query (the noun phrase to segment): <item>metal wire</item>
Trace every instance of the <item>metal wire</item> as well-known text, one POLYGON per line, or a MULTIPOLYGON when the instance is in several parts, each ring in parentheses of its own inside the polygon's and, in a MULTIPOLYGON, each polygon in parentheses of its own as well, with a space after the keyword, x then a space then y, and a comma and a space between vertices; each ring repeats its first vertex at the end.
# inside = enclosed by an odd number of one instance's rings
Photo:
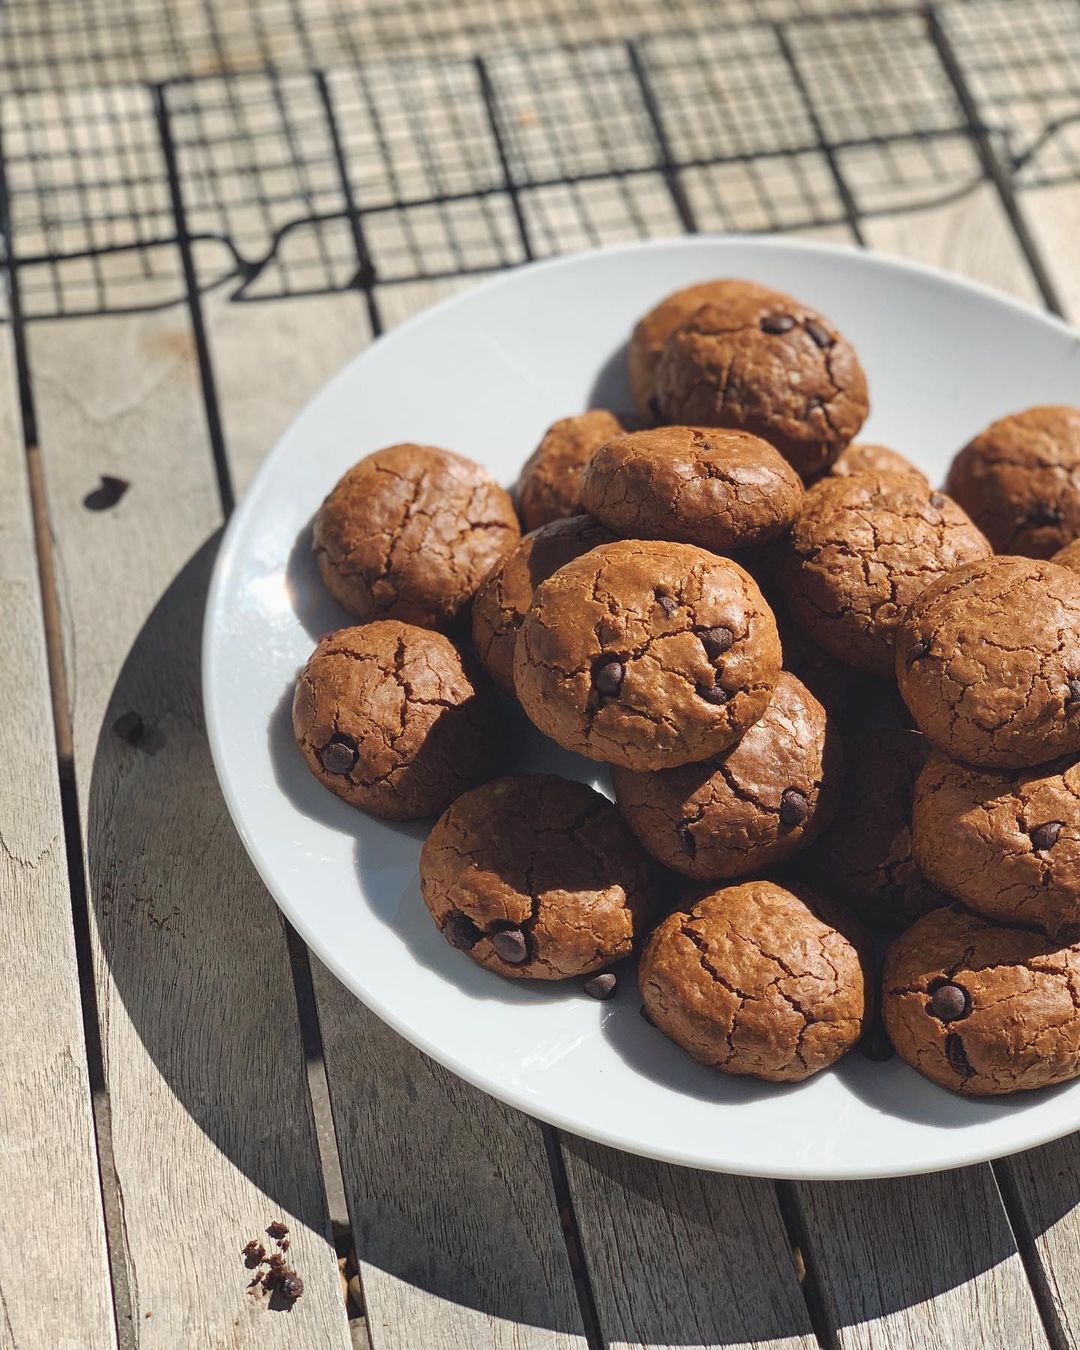
POLYGON ((992 144, 1010 181, 1027 188, 1080 176, 1080 6, 1070 0, 970 0, 918 9, 822 0, 765 0, 714 7, 699 0, 657 6, 650 0, 549 0, 506 7, 495 0, 437 0, 407 6, 384 0, 9 0, 0 10, 0 134, 7 191, 7 241, 28 319, 93 314, 172 304, 186 297, 181 233, 200 291, 223 285, 239 301, 474 275, 568 248, 690 229, 795 231, 834 225, 856 230, 867 215, 927 205, 967 192, 986 175, 976 144, 992 144), (968 88, 961 100, 950 63, 964 71, 968 88))

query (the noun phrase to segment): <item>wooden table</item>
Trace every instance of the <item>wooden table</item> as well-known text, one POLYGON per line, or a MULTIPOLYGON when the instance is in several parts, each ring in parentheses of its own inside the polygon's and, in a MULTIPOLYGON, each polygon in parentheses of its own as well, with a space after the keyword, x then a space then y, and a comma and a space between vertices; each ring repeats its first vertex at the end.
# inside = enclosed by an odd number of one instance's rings
POLYGON ((478 274, 566 248, 686 229, 777 229, 927 260, 1080 318, 1080 6, 1063 0, 975 0, 919 11, 810 0, 655 5, 638 0, 389 3, 365 0, 8 0, 0 5, 0 127, 9 259, 0 348, 0 707, 0 848, 5 1004, 0 1040, 0 1347, 373 1347, 377 1350, 574 1347, 1060 1347, 1080 1344, 1080 1149, 1075 1136, 1016 1158, 943 1175, 867 1184, 778 1184, 684 1171, 615 1153, 536 1124, 459 1082, 378 1023, 287 932, 229 823, 207 753, 199 691, 199 628, 221 524, 270 443, 329 375, 371 337, 478 274), (276 1218, 288 1224, 305 1293, 289 1313, 249 1295, 239 1249, 276 1218), (344 1300, 337 1255, 353 1248, 358 1302, 344 1300))

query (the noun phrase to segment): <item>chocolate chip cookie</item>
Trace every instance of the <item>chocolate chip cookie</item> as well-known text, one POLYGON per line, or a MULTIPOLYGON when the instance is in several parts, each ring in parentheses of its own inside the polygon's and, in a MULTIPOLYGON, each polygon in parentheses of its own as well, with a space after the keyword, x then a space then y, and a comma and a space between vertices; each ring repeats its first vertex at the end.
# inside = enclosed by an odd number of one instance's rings
POLYGON ((483 468, 462 456, 429 446, 398 444, 368 455, 344 475, 320 507, 314 523, 314 552, 326 588, 344 609, 361 620, 390 617, 428 627, 445 627, 468 602, 487 573, 520 538, 520 530, 511 498, 483 468))
POLYGON ((664 344, 674 330, 690 319, 703 304, 712 301, 723 304, 727 298, 755 293, 765 302, 773 293, 764 288, 748 282, 721 279, 697 284, 671 294, 640 319, 633 330, 628 349, 629 379, 634 405, 641 414, 657 416, 659 410, 655 398, 655 379, 656 367, 664 344))
POLYGON ((852 347, 828 320, 787 295, 733 282, 721 301, 708 302, 671 333, 664 345, 655 371, 656 395, 661 421, 688 425, 737 427, 765 438, 808 480, 824 471, 853 439, 866 418, 869 406, 865 377, 852 347))
POLYGON ((904 456, 889 447, 871 443, 853 443, 844 449, 827 471, 830 476, 845 477, 868 472, 884 472, 908 474, 928 483, 926 475, 904 456))
POLYGON ((892 674, 895 632, 909 605, 930 581, 969 560, 988 557, 991 546, 952 499, 931 490, 913 476, 877 472, 842 478, 825 477, 808 490, 789 538, 780 547, 775 577, 793 620, 830 654, 872 674, 892 674))
POLYGON ((292 708, 293 734, 313 775, 334 793, 365 812, 390 820, 407 820, 437 814, 462 792, 494 774, 500 753, 499 712, 496 696, 484 674, 468 666, 450 640, 441 634, 393 620, 380 620, 363 626, 343 629, 322 639, 297 681, 292 708))
POLYGON ((515 491, 520 516, 525 530, 531 531, 546 523, 571 515, 580 510, 579 491, 582 472, 596 451, 608 440, 622 434, 624 428, 611 412, 597 409, 556 421, 551 425, 522 469, 515 491))
POLYGON ((721 428, 706 429, 670 426, 617 436, 601 447, 583 471, 580 503, 619 536, 643 539, 671 539, 722 552, 756 546, 776 537, 791 525, 803 497, 801 480, 788 463, 767 443, 749 433, 721 428))
POLYGON ((612 772, 616 799, 623 816, 647 850, 667 866, 689 877, 701 879, 734 878, 770 868, 808 844, 829 821, 838 801, 842 772, 842 753, 839 739, 820 704, 792 674, 781 672, 766 712, 731 749, 715 759, 658 772, 639 772, 617 768, 612 772))
POLYGON ((1080 572, 1080 539, 1076 539, 1054 554, 1051 560, 1061 566, 1065 566, 1076 572, 1080 572))
POLYGON ((994 924, 956 905, 938 909, 920 919, 894 942, 885 958, 882 1009, 885 1025, 899 1056, 937 1084, 967 1096, 998 1095, 1043 1087, 1073 1078, 1080 1072, 1080 948, 1059 945, 1032 930, 994 924))
POLYGON ((915 859, 912 838, 912 807, 916 780, 932 750, 930 744, 920 733, 896 729, 884 729, 844 738, 845 773, 843 791, 833 823, 799 860, 799 869, 816 884, 823 885, 867 922, 887 927, 902 927, 947 900, 923 875, 915 859))
POLYGON ((485 968, 507 977, 556 980, 589 973, 630 954, 651 918, 654 879, 652 866, 610 802, 587 785, 546 775, 499 778, 460 797, 441 816, 424 845, 419 863, 422 895, 444 938, 485 968))
POLYGON ((950 468, 946 488, 988 537, 996 552, 1046 559, 1080 535, 1080 407, 1040 406, 997 420, 959 452, 950 468))
POLYGON ((686 910, 673 913, 661 923, 647 943, 638 975, 646 1011, 656 1026, 699 1061, 723 1071, 777 1081, 799 1081, 831 1065, 858 1041, 871 997, 864 966, 865 939, 855 921, 823 897, 805 887, 788 889, 767 881, 752 881, 713 891, 686 910))
POLYGON ((945 892, 991 920, 1040 928, 1058 941, 1080 942, 1080 765, 1072 757, 1034 768, 1011 770, 979 769, 959 764, 936 752, 919 775, 914 804, 914 851, 924 873, 945 892))
POLYGON ((473 642, 481 663, 503 691, 514 696, 513 659, 517 633, 537 586, 565 563, 599 545, 613 540, 612 534, 589 515, 581 514, 549 522, 526 535, 489 574, 476 593, 472 610, 472 630, 473 642))
POLYGON ((621 540, 598 547, 565 565, 538 587, 517 639, 514 668, 517 696, 534 724, 564 748, 630 769, 663 769, 707 758, 731 746, 765 711, 780 672, 780 648, 775 621, 755 581, 737 564, 691 545, 673 542, 621 540))
POLYGON ((1014 557, 996 557, 966 564, 934 582, 918 596, 899 629, 896 646, 896 672, 901 691, 920 729, 950 757, 975 765, 991 767, 1026 767, 1080 751, 1080 575, 1053 563, 1014 557))

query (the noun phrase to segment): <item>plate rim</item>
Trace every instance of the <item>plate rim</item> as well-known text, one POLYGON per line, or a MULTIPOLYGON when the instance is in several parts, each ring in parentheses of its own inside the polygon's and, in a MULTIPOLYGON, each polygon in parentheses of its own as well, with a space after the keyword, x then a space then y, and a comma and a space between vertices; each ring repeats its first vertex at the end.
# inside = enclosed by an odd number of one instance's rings
POLYGON ((414 328, 489 291, 514 284, 520 274, 579 266, 599 257, 680 249, 706 251, 722 244, 815 255, 843 255, 869 267, 922 278, 951 289, 972 294, 1045 325, 1080 346, 1080 333, 1059 316, 987 285, 924 262, 895 257, 853 244, 743 233, 705 232, 692 235, 673 235, 575 251, 504 268, 416 313, 354 354, 296 411, 252 475, 222 532, 207 591, 200 646, 201 684, 205 728, 215 774, 231 820, 259 877, 279 909, 318 958, 353 995, 398 1034, 456 1076, 499 1101, 565 1132, 641 1157, 704 1171, 791 1181, 871 1180, 930 1174, 991 1161, 1046 1144, 1080 1129, 1080 1121, 1022 1131, 1018 1142, 1000 1153, 948 1145, 933 1163, 857 1166, 841 1171, 804 1160, 782 1169, 725 1162, 662 1144, 646 1147, 614 1130, 588 1128, 510 1085, 463 1065, 408 1024, 383 999, 359 990, 343 959, 311 933, 301 907, 293 904, 274 882, 271 868, 245 823, 232 783, 215 700, 215 617, 224 605, 228 575, 236 560, 245 525, 267 480, 271 478, 301 418, 374 350, 407 342, 414 328))

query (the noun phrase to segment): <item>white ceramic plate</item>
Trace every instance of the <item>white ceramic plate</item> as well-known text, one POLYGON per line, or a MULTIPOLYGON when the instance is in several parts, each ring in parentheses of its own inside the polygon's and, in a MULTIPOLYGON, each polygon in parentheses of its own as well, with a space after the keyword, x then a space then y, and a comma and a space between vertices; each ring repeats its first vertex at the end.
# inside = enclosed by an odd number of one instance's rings
MULTIPOLYGON (((361 455, 399 440, 429 442, 473 455, 508 485, 550 421, 594 404, 627 407, 623 346, 635 318, 672 289, 719 275, 748 278, 792 293, 827 313, 853 342, 868 374, 874 412, 862 436, 894 445, 940 481, 953 451, 993 418, 1036 402, 1080 402, 1080 339, 1054 320, 943 274, 862 253, 788 241, 724 237, 632 245, 521 268, 420 315, 351 362, 298 417, 263 465, 226 532, 210 594, 204 637, 204 685, 211 748, 229 808, 260 874, 291 922, 338 977, 401 1034, 478 1087, 557 1126, 626 1150, 704 1168, 791 1178, 851 1178, 911 1173, 968 1164, 1029 1147, 1080 1127, 1080 1084, 991 1103, 967 1102, 935 1087, 897 1060, 878 1065, 853 1052, 835 1069, 792 1088, 730 1078, 697 1065, 641 1019, 634 972, 624 972, 614 1001, 595 1003, 573 981, 561 987, 499 980, 444 943, 427 914, 417 886, 417 861, 425 825, 389 826, 355 812, 313 781, 292 742, 288 711, 295 677, 318 637, 348 620, 322 592, 310 557, 309 522, 327 488, 361 455)), ((607 786, 604 773, 522 731, 522 760, 607 786)))

